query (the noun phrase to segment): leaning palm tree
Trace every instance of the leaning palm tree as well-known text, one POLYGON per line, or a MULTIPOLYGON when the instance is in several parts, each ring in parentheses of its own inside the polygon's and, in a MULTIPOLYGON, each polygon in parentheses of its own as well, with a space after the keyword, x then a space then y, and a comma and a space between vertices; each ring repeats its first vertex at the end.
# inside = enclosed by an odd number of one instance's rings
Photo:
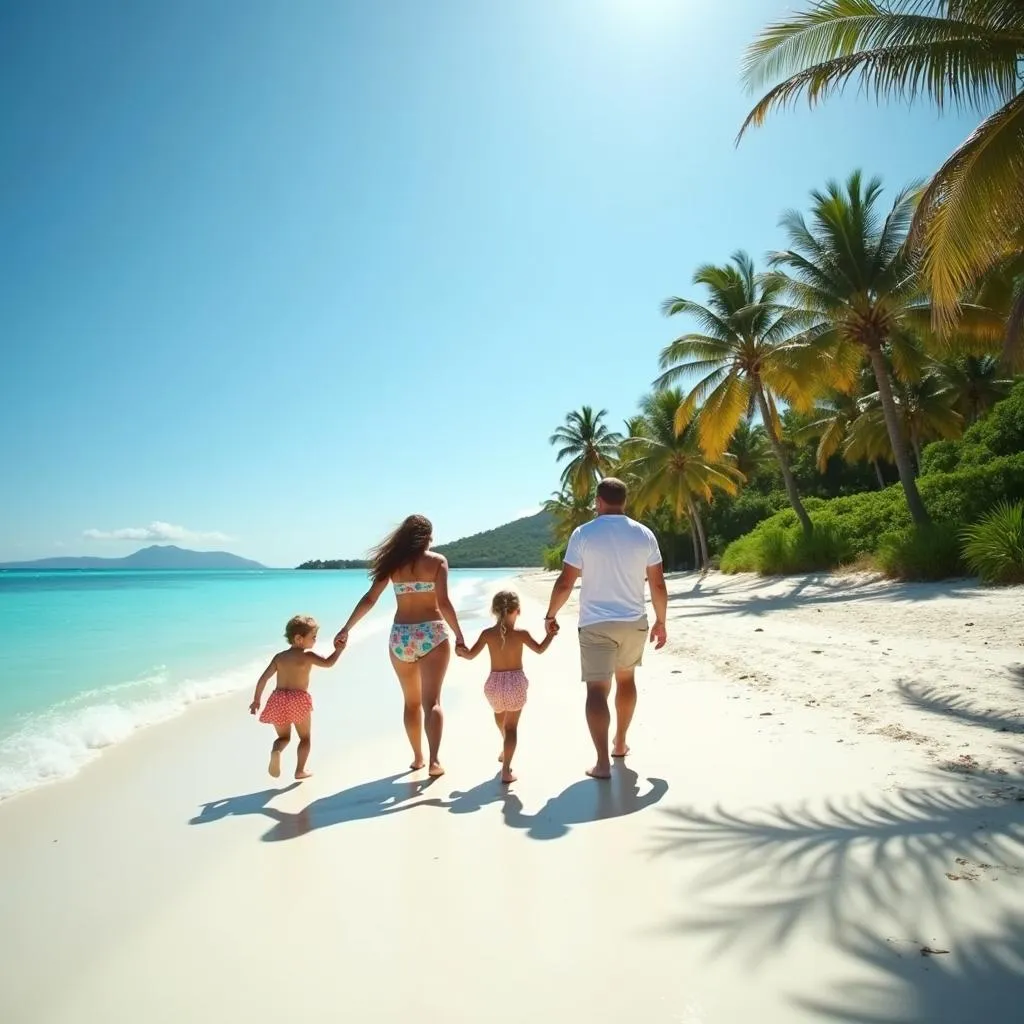
MULTIPOLYGON (((952 395, 937 372, 931 370, 912 382, 894 381, 894 392, 898 413, 919 470, 924 445, 933 440, 958 438, 963 432, 963 418, 955 409, 952 395)), ((861 400, 862 413, 850 426, 844 454, 849 461, 887 459, 892 458, 892 449, 881 408, 878 392, 866 396, 861 400)))
POLYGON ((685 517, 689 519, 700 546, 701 557, 705 568, 709 561, 708 544, 699 510, 700 501, 710 502, 715 491, 736 494, 743 477, 732 464, 731 456, 723 455, 716 459, 705 454, 699 436, 699 421, 693 418, 680 432, 676 427, 679 409, 685 399, 679 389, 666 388, 646 397, 641 404, 645 425, 644 435, 627 439, 623 444, 624 454, 635 477, 639 481, 633 501, 633 507, 637 514, 666 505, 680 522, 685 517))
POLYGON ((924 277, 945 325, 949 327, 962 294, 995 261, 1020 250, 1016 238, 1024 224, 1024 101, 1024 2, 1011 0, 819 0, 784 21, 768 26, 748 51, 745 66, 746 83, 753 91, 777 80, 748 115, 739 133, 762 123, 771 111, 789 106, 804 94, 811 106, 843 89, 853 79, 876 97, 913 101, 924 96, 939 108, 973 108, 983 119, 978 128, 951 154, 924 189, 913 222, 913 236, 924 244, 924 277))
POLYGON ((981 416, 1007 395, 1012 385, 1012 380, 1004 375, 997 359, 992 356, 978 356, 968 355, 961 358, 945 360, 936 364, 935 371, 942 379, 950 395, 952 406, 968 425, 975 423, 981 416))
POLYGON ((791 340, 796 328, 803 323, 803 313, 780 305, 783 283, 774 278, 756 274, 752 260, 745 252, 737 252, 726 266, 704 265, 697 270, 692 281, 708 289, 707 305, 676 297, 665 300, 662 309, 667 316, 685 314, 695 319, 701 331, 682 335, 664 349, 660 356, 661 375, 654 386, 663 388, 683 378, 699 378, 679 407, 678 427, 684 427, 700 407, 699 434, 704 450, 712 459, 722 455, 750 407, 758 409, 768 440, 779 464, 789 500, 807 534, 813 531, 812 523, 801 501, 782 440, 777 404, 780 398, 799 408, 808 406, 813 396, 814 380, 810 364, 791 340))
POLYGON ((860 171, 854 171, 844 187, 831 181, 824 192, 813 191, 810 227, 802 214, 790 210, 781 220, 790 248, 772 254, 769 260, 778 273, 777 280, 797 304, 817 321, 801 338, 810 351, 816 351, 833 389, 849 392, 857 386, 864 360, 871 366, 897 470, 913 520, 920 525, 930 521, 916 486, 904 429, 893 394, 889 363, 909 380, 917 375, 922 349, 912 331, 922 312, 916 266, 905 244, 914 205, 910 188, 900 192, 884 217, 879 209, 882 186, 877 178, 864 183, 860 171))
POLYGON ((570 487, 577 496, 588 495, 597 479, 608 471, 615 458, 621 435, 609 429, 603 421, 608 412, 603 409, 595 413, 592 407, 584 405, 579 411, 567 413, 564 425, 559 427, 549 438, 550 444, 560 446, 556 456, 558 462, 569 459, 563 470, 561 478, 563 486, 570 487))

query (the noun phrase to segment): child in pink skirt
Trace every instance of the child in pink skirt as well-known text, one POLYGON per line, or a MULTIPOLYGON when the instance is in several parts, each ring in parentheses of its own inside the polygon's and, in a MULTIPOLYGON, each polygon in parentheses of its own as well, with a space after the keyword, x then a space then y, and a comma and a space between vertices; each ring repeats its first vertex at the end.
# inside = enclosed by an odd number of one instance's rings
POLYGON ((295 726, 299 739, 295 779, 305 779, 313 774, 305 769, 310 747, 312 700, 308 690, 311 667, 332 667, 340 656, 343 645, 336 640, 334 652, 326 658, 312 652, 318 633, 318 623, 310 616, 294 616, 286 625, 285 636, 291 647, 275 655, 259 679, 250 708, 251 715, 259 711, 262 695, 268 681, 276 674, 277 683, 259 718, 260 722, 274 725, 278 735, 272 746, 268 772, 273 777, 278 777, 281 771, 280 758, 291 737, 291 726, 295 726))
POLYGON ((522 657, 524 645, 536 653, 543 653, 551 643, 553 635, 546 635, 542 642, 537 643, 527 631, 514 628, 520 612, 519 598, 513 591, 501 591, 494 596, 491 610, 497 620, 495 626, 484 629, 472 648, 456 648, 456 654, 472 660, 487 646, 490 652, 491 670, 484 687, 484 693, 492 709, 497 726, 503 737, 503 750, 499 757, 503 765, 501 781, 507 784, 515 781, 516 777, 511 771, 512 760, 517 744, 517 728, 520 716, 527 699, 528 681, 523 671, 522 657))

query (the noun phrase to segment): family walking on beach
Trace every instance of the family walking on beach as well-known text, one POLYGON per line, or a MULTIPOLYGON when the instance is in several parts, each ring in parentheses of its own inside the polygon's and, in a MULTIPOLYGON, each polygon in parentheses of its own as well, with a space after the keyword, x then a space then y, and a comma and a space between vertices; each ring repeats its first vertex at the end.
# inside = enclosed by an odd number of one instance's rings
POLYGON ((313 652, 319 625, 309 616, 294 616, 285 627, 289 647, 275 656, 259 679, 249 712, 258 713, 266 684, 276 675, 276 686, 258 719, 276 727, 268 771, 275 777, 281 774, 280 759, 295 727, 299 740, 295 779, 308 778, 312 702, 308 689, 312 667, 333 667, 348 641, 351 629, 374 607, 389 584, 394 588, 397 608, 389 639, 389 656, 404 696, 403 724, 413 753, 412 770, 426 767, 431 777, 444 774, 439 755, 443 729, 441 689, 451 656, 450 626, 456 655, 470 660, 488 648, 491 668, 483 689, 502 737, 502 782, 511 783, 519 720, 527 699, 528 681, 523 669, 523 648, 542 654, 560 631, 557 615, 581 579, 578 631, 582 680, 586 686, 586 717, 597 760, 586 774, 603 780, 611 776, 611 758, 628 755, 627 734, 636 706, 635 669, 640 666, 648 636, 658 650, 666 643, 667 594, 659 545, 652 531, 624 514, 628 489, 618 478, 604 478, 597 487, 596 517, 571 533, 561 572, 551 591, 541 642, 517 626, 521 602, 511 590, 495 594, 491 609, 496 621, 468 648, 448 593, 447 559, 431 550, 432 524, 424 516, 411 515, 371 553, 371 585, 334 638, 334 651, 326 658, 313 652), (645 610, 645 583, 649 585, 656 620, 650 625, 645 610), (611 739, 609 699, 615 681, 616 730, 611 739), (423 755, 423 734, 427 739, 427 756, 423 755))

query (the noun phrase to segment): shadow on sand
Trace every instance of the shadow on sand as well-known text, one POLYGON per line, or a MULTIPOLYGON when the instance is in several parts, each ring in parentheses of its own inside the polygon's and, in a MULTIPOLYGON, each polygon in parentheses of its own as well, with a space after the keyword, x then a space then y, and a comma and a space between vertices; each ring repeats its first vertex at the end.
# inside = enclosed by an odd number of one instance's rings
POLYGON ((798 1003, 827 1019, 865 1024, 962 1024, 977 1020, 1018 1020, 1024 984, 1024 924, 1007 913, 1007 898, 1017 899, 1024 880, 1024 805, 974 783, 955 788, 903 790, 874 797, 829 801, 820 808, 773 806, 757 811, 670 809, 650 853, 655 856, 699 859, 705 865, 690 882, 683 912, 666 926, 668 932, 700 933, 708 942, 708 955, 739 957, 752 969, 768 957, 784 955, 795 935, 807 931, 857 961, 862 980, 798 1003))
POLYGON ((698 617, 735 613, 746 616, 756 616, 772 611, 803 607, 819 607, 855 601, 920 602, 943 598, 965 598, 975 595, 981 585, 972 580, 945 580, 941 584, 923 583, 900 583, 853 575, 847 577, 830 574, 807 574, 789 582, 784 593, 758 595, 759 591, 786 581, 785 577, 760 577, 740 583, 715 577, 709 580, 697 580, 689 590, 677 590, 669 599, 671 603, 680 603, 699 598, 712 598, 714 603, 699 611, 689 612, 686 617, 698 617))
POLYGON ((314 801, 298 812, 285 812, 267 806, 269 799, 294 789, 300 783, 295 783, 287 787, 227 798, 206 804, 202 812, 188 823, 200 824, 232 815, 259 815, 272 820, 273 826, 262 837, 263 841, 270 842, 297 838, 319 828, 392 814, 416 805, 408 802, 422 793, 439 780, 432 778, 408 779, 409 771, 358 784, 314 801))
POLYGON ((500 804, 503 821, 508 827, 523 831, 530 839, 547 840, 560 838, 568 834, 574 826, 634 814, 658 803, 668 791, 668 782, 655 778, 648 779, 650 787, 641 795, 638 774, 621 764, 614 764, 611 781, 605 783, 586 778, 573 783, 560 793, 552 797, 534 814, 524 814, 522 801, 500 782, 500 773, 467 791, 454 791, 447 800, 425 800, 422 804, 446 809, 454 814, 475 813, 490 804, 500 804))

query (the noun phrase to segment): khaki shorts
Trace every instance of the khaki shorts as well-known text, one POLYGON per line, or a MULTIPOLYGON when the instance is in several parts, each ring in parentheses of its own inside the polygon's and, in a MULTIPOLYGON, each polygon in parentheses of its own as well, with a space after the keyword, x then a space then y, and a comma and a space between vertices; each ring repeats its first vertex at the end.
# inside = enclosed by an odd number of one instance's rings
POLYGON ((627 670, 640 666, 649 628, 646 616, 635 620, 596 623, 579 629, 582 678, 584 682, 611 681, 616 670, 627 670))

